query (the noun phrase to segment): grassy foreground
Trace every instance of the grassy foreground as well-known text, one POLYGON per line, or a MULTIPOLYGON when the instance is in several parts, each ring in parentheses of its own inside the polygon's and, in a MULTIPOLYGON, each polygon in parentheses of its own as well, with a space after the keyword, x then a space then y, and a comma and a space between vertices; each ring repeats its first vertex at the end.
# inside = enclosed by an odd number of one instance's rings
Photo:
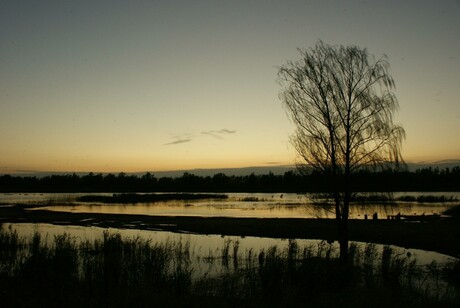
POLYGON ((317 247, 301 247, 292 239, 285 250, 275 246, 261 251, 239 251, 237 242, 224 244, 218 255, 211 255, 202 261, 221 269, 215 273, 197 273, 195 267, 196 257, 187 242, 154 243, 140 238, 123 238, 120 234, 105 232, 102 238, 92 241, 78 242, 68 234, 56 235, 52 244, 47 244, 38 233, 29 238, 20 238, 13 230, 1 230, 0 235, 0 304, 5 307, 156 307, 235 307, 287 307, 300 305, 318 307, 455 307, 460 299, 460 263, 441 265, 434 263, 427 266, 420 266, 415 259, 407 255, 398 255, 387 245, 380 254, 372 243, 362 249, 351 245, 349 262, 345 265, 336 259, 332 246, 324 242, 317 247))

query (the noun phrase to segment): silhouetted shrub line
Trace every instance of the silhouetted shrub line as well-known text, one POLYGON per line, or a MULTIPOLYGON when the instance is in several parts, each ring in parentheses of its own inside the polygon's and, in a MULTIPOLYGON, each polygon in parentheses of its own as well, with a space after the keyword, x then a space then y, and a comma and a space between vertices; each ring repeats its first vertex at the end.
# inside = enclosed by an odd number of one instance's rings
POLYGON ((222 194, 192 194, 183 193, 179 194, 115 194, 112 196, 96 196, 90 195, 78 197, 77 196, 76 201, 83 202, 116 203, 124 203, 128 204, 153 202, 175 200, 190 200, 213 199, 227 199, 229 196, 222 194))
POLYGON ((421 196, 406 195, 394 198, 391 194, 374 194, 368 195, 364 194, 360 194, 353 197, 351 201, 361 203, 371 202, 372 203, 376 202, 389 203, 393 203, 396 201, 402 202, 431 203, 436 203, 457 202, 458 198, 454 196, 449 196, 419 195, 421 196))
POLYGON ((197 272, 193 262, 196 256, 190 242, 172 241, 157 243, 137 237, 126 238, 117 233, 104 232, 102 238, 91 241, 78 241, 68 234, 56 235, 50 245, 37 232, 30 238, 22 238, 14 231, 0 230, 0 292, 2 304, 6 307, 17 306, 95 307, 106 306, 122 307, 181 306, 193 307, 238 306, 294 306, 298 305, 364 307, 377 303, 382 307, 455 307, 460 299, 460 261, 442 265, 434 262, 426 266, 419 265, 413 256, 396 252, 392 247, 386 245, 380 253, 374 244, 368 244, 363 247, 351 243, 349 262, 345 264, 339 261, 335 247, 324 241, 314 245, 301 246, 292 238, 285 249, 274 246, 259 251, 239 249, 239 241, 225 240, 223 247, 203 259, 213 271, 197 272))
POLYGON ((456 217, 460 217, 460 204, 455 206, 454 206, 443 212, 443 214, 456 217))
MULTIPOLYGON (((29 176, 25 177, 6 175, 0 176, 0 192, 112 192, 116 193, 153 192, 208 192, 212 193, 233 192, 290 192, 295 193, 331 191, 331 182, 329 176, 314 172, 303 176, 291 170, 282 175, 276 175, 269 173, 264 175, 230 176, 220 173, 210 176, 197 176, 187 172, 176 178, 167 177, 157 178, 152 173, 147 173, 141 176, 129 175, 122 173, 117 175, 111 174, 97 174, 91 173, 81 176, 74 174, 39 177, 29 176)), ((370 192, 393 191, 460 191, 460 166, 449 169, 420 169, 414 172, 395 170, 390 169, 376 172, 365 170, 353 174, 351 190, 355 191, 370 192)))

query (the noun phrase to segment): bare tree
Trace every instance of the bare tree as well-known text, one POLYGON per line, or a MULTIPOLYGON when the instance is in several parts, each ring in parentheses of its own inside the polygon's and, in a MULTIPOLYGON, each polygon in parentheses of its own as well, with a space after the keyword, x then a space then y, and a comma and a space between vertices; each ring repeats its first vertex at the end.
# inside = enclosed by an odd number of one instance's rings
POLYGON ((393 115, 398 109, 398 102, 392 91, 396 85, 389 73, 389 64, 386 56, 376 59, 365 49, 354 46, 332 46, 320 41, 312 49, 298 49, 302 58, 295 62, 290 61, 279 69, 278 75, 282 89, 280 97, 297 129, 290 140, 303 161, 303 165, 330 176, 332 185, 331 193, 335 204, 335 214, 338 225, 341 258, 346 259, 348 254, 348 228, 349 206, 352 195, 351 186, 351 175, 359 169, 373 167, 402 162, 400 148, 405 135, 404 129, 393 122, 393 115))

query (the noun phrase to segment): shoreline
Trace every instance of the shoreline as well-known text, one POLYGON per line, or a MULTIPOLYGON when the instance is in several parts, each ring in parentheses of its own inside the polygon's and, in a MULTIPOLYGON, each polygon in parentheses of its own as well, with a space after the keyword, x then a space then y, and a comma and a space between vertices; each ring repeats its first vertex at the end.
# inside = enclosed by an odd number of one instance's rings
MULTIPOLYGON (((212 234, 234 236, 247 236, 281 238, 320 239, 334 241, 338 240, 336 221, 331 219, 275 218, 237 218, 215 217, 177 216, 159 216, 114 214, 74 213, 40 210, 28 210, 29 206, 19 205, 7 207, 0 207, 0 223, 43 223, 59 225, 92 226, 105 228, 132 229, 178 232, 187 232, 199 234, 212 234)), ((460 259, 460 218, 450 218, 433 221, 414 222, 391 220, 349 220, 349 241, 356 241, 395 245, 401 247, 433 251, 455 257, 460 259)))

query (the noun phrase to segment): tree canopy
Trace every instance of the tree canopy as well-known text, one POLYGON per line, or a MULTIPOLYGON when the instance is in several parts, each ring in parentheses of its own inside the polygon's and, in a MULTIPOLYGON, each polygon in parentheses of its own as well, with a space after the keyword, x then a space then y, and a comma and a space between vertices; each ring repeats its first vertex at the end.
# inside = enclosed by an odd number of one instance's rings
POLYGON ((298 49, 302 58, 296 62, 290 61, 279 69, 280 81, 283 87, 280 97, 296 127, 296 131, 292 139, 293 145, 306 164, 316 169, 325 171, 335 168, 337 172, 345 172, 347 167, 352 171, 367 166, 373 166, 389 162, 399 163, 401 159, 401 143, 405 136, 404 129, 393 122, 394 113, 398 110, 398 102, 392 91, 396 85, 389 72, 389 64, 386 56, 376 59, 368 53, 367 49, 363 49, 356 46, 332 46, 320 41, 312 49, 298 49))
POLYGON ((335 46, 320 41, 311 49, 298 49, 302 59, 290 62, 279 68, 278 77, 283 88, 280 97, 296 127, 296 131, 292 137, 292 143, 303 161, 299 166, 307 166, 330 176, 332 184, 331 193, 335 201, 335 210, 340 236, 341 256, 346 260, 348 246, 347 227, 349 212, 349 204, 352 197, 351 174, 360 169, 385 165, 389 163, 398 163, 402 160, 401 153, 401 145, 406 133, 401 126, 394 123, 394 115, 398 108, 398 102, 393 92, 395 84, 389 72, 389 65, 386 55, 378 59, 368 53, 367 49, 354 46, 335 46))

